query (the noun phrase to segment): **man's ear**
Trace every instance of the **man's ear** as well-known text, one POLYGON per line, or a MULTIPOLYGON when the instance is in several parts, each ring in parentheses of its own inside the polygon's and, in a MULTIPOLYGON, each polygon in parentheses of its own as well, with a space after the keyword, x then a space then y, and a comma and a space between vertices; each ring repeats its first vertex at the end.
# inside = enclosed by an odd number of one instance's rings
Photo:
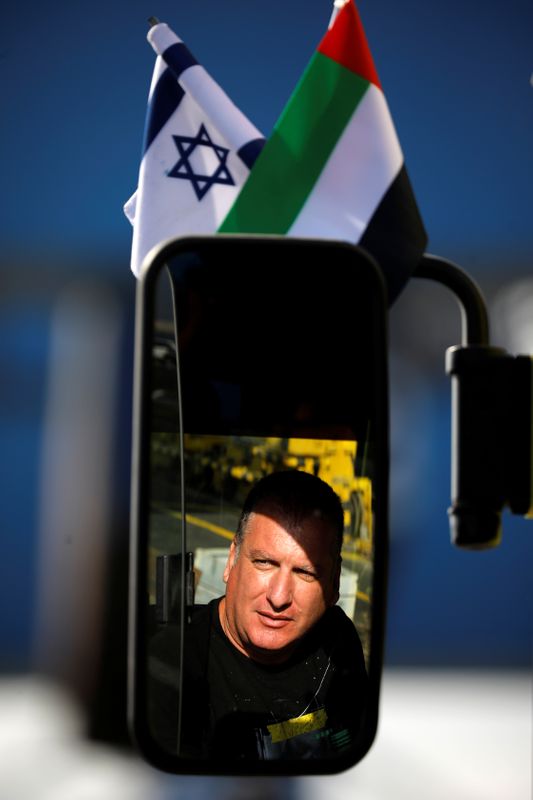
POLYGON ((226 584, 236 559, 237 551, 235 540, 233 540, 230 546, 228 557, 224 570, 223 575, 224 584, 225 582, 226 584))
POLYGON ((337 563, 334 569, 332 588, 332 596, 331 605, 335 605, 339 599, 340 593, 340 582, 341 568, 342 558, 339 556, 337 563))

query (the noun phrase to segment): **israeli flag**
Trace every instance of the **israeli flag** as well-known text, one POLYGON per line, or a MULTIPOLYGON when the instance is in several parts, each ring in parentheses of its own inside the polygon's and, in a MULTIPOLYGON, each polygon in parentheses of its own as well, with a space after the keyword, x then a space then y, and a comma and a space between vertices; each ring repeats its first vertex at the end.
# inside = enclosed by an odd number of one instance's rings
POLYGON ((133 227, 131 266, 133 272, 138 278, 145 257, 153 247, 170 238, 182 235, 210 234, 215 233, 237 197, 265 141, 264 137, 240 111, 166 24, 158 23, 150 29, 147 39, 158 54, 149 93, 143 152, 137 190, 124 206, 124 210, 133 227))

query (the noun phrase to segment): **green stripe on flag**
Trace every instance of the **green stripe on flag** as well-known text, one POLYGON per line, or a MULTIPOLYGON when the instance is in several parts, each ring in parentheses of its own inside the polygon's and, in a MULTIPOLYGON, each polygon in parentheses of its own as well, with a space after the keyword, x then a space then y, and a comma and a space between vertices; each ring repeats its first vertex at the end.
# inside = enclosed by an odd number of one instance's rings
POLYGON ((317 52, 311 60, 234 204, 218 230, 222 233, 286 233, 299 213, 344 129, 369 85, 365 80, 331 59, 317 52))

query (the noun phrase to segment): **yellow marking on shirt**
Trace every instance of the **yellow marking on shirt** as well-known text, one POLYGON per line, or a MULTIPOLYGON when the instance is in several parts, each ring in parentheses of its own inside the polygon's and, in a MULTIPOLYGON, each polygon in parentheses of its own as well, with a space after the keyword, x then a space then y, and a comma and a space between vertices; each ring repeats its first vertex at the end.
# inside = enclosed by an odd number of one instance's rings
POLYGON ((267 728, 271 736, 273 743, 284 741, 299 735, 312 732, 320 729, 325 726, 327 719, 327 714, 325 708, 320 710, 295 718, 279 723, 268 725, 267 728))

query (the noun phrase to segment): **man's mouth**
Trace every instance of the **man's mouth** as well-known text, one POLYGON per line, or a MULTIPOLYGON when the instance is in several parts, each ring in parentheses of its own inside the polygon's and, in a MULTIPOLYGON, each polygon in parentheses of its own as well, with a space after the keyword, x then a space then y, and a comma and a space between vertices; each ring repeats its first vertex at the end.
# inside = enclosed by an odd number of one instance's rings
POLYGON ((262 623, 268 627, 275 628, 279 628, 283 627, 292 621, 292 618, 289 616, 272 614, 268 612, 263 612, 259 611, 257 612, 261 619, 262 623))

